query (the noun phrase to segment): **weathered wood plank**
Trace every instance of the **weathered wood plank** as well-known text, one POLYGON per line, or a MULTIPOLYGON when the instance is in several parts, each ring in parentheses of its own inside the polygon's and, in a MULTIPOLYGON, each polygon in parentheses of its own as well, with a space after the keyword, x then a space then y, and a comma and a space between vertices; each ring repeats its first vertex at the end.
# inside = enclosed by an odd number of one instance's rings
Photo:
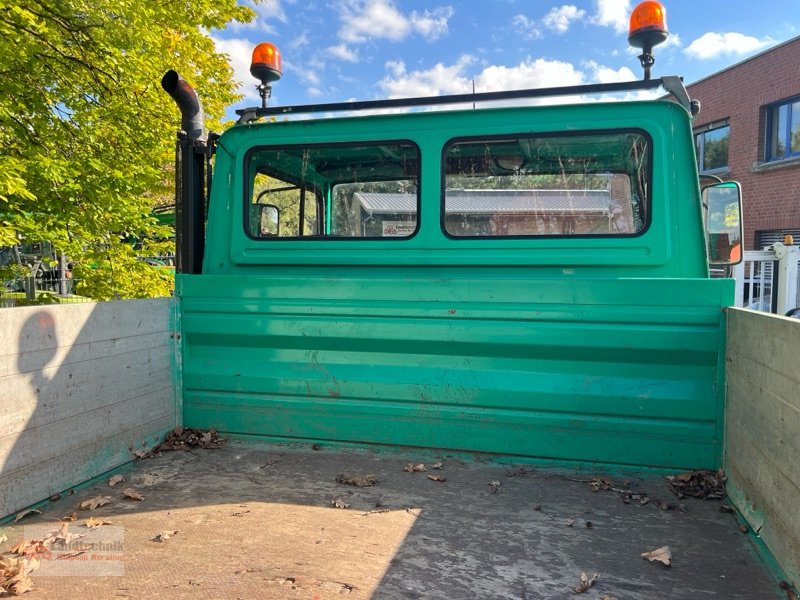
POLYGON ((36 467, 63 454, 81 446, 94 444, 96 440, 112 438, 141 423, 149 421, 155 415, 162 415, 175 422, 174 404, 170 402, 172 388, 168 386, 135 398, 127 398, 116 403, 99 407, 95 409, 36 426, 27 426, 24 431, 0 438, 0 456, 7 457, 2 467, 2 478, 13 476, 15 471, 36 467))
MULTIPOLYGON (((167 431, 175 425, 170 415, 156 415, 146 422, 133 424, 133 426, 110 437, 94 440, 82 446, 66 450, 52 460, 17 471, 8 477, 0 476, 0 515, 12 514, 25 507, 88 480, 131 460, 132 456, 128 448, 131 443, 139 443, 146 438, 151 446, 167 431)), ((68 505, 66 512, 74 511, 74 506, 68 505)))
POLYGON ((171 368, 169 364, 168 347, 152 348, 124 355, 124 360, 120 361, 118 356, 103 357, 70 366, 66 369, 54 367, 43 370, 31 376, 27 374, 4 378, 0 394, 0 438, 18 431, 20 426, 35 427, 117 403, 128 398, 139 397, 155 389, 161 389, 171 384, 171 368))
POLYGON ((15 355, 43 350, 49 350, 122 337, 170 330, 171 298, 154 299, 113 302, 91 303, 11 308, 0 310, 0 330, 5 341, 0 350, 1 355, 15 355))
POLYGON ((800 335, 800 320, 794 319, 744 309, 728 308, 728 352, 738 354, 743 358, 765 366, 788 377, 800 384, 800 354, 788 352, 790 348, 797 348, 800 335))
POLYGON ((23 373, 30 373, 54 366, 63 366, 93 360, 98 357, 105 356, 120 355, 158 346, 169 346, 171 351, 172 342, 167 331, 128 336, 109 340, 80 343, 76 343, 70 347, 61 347, 54 353, 52 349, 34 351, 17 354, 0 356, 0 385, 2 385, 2 378, 23 373))
POLYGON ((156 438, 182 421, 177 408, 173 326, 171 298, 0 310, 0 327, 6 343, 0 349, 0 517, 100 474, 132 459, 129 445, 155 444, 156 438))
POLYGON ((800 578, 800 512, 796 509, 800 503, 800 437, 800 321, 737 309, 729 309, 727 363, 727 387, 724 465, 729 478, 729 493, 739 509, 761 536, 791 581, 800 578))

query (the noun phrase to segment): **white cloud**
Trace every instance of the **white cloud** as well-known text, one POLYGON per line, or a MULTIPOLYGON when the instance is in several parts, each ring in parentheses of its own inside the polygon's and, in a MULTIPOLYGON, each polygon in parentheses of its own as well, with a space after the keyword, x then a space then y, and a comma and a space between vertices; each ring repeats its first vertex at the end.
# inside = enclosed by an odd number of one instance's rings
POLYGON ((224 39, 212 37, 218 52, 227 55, 228 60, 234 72, 234 79, 238 84, 239 92, 244 94, 246 99, 251 100, 260 99, 255 87, 256 83, 249 70, 253 48, 253 44, 249 40, 241 38, 224 39))
POLYGON ((627 31, 629 24, 629 20, 631 11, 630 0, 596 0, 597 11, 592 21, 598 25, 611 27, 618 33, 623 33, 627 31))
POLYGON ((723 55, 742 55, 757 51, 774 42, 769 37, 761 40, 754 37, 734 32, 723 33, 707 32, 687 46, 683 51, 688 55, 701 60, 713 59, 723 55))
MULTIPOLYGON (((474 79, 476 93, 508 90, 541 88, 578 85, 590 83, 609 83, 634 81, 638 78, 631 69, 625 66, 616 69, 591 61, 584 62, 580 69, 568 62, 539 58, 526 60, 514 66, 494 65, 487 66, 475 73, 470 72, 470 67, 477 65, 474 56, 464 54, 451 66, 439 63, 427 70, 409 71, 403 61, 390 61, 385 64, 386 76, 377 84, 387 96, 393 98, 470 93, 474 79)), ((569 102, 591 102, 595 101, 651 99, 660 96, 659 91, 645 91, 602 96, 571 96, 569 102)), ((565 101, 554 97, 522 102, 533 104, 552 104, 565 101)))
POLYGON ((453 14, 453 9, 449 6, 438 7, 421 13, 414 11, 409 15, 404 14, 396 6, 393 0, 363 0, 356 2, 344 0, 339 6, 342 25, 338 33, 340 39, 346 43, 353 44, 363 43, 371 39, 385 39, 396 42, 404 39, 415 32, 430 41, 437 39, 448 32, 448 21, 453 14))
POLYGON ((278 20, 282 23, 288 23, 288 18, 282 6, 282 0, 269 0, 265 2, 256 2, 253 0, 245 0, 241 3, 254 11, 256 16, 250 23, 233 23, 227 26, 227 29, 234 32, 245 30, 255 30, 270 35, 274 35, 278 32, 268 21, 278 20))
POLYGON ((439 63, 427 70, 407 72, 405 63, 401 61, 390 61, 385 64, 388 75, 378 84, 390 98, 425 96, 466 93, 471 90, 471 82, 464 74, 465 69, 475 61, 474 57, 464 54, 454 64, 449 66, 439 63))
POLYGON ((538 27, 536 21, 522 14, 519 14, 513 17, 512 22, 513 26, 528 39, 536 39, 541 37, 541 32, 538 27))
POLYGON ((533 60, 529 59, 514 67, 498 66, 493 65, 486 68, 476 77, 476 91, 480 92, 576 85, 584 83, 584 75, 570 63, 556 60, 548 60, 540 58, 533 60))
POLYGON ((543 25, 557 33, 562 34, 567 32, 572 22, 580 20, 586 15, 586 11, 573 5, 565 5, 551 9, 542 20, 543 25))
POLYGON ((294 37, 289 43, 289 47, 292 49, 296 49, 307 46, 311 43, 310 42, 307 31, 303 31, 302 33, 294 37))
POLYGON ((629 68, 624 66, 616 70, 599 64, 594 61, 589 61, 585 63, 585 67, 591 71, 591 79, 599 83, 607 83, 628 82, 636 80, 637 78, 633 71, 629 68))
POLYGON ((329 47, 325 50, 331 55, 342 60, 353 63, 357 63, 359 61, 359 57, 357 51, 350 48, 345 44, 341 44, 329 47))
POLYGON ((475 64, 475 57, 464 54, 452 66, 439 63, 427 70, 407 71, 405 63, 398 61, 391 61, 386 63, 387 76, 378 84, 389 97, 407 97, 470 93, 474 79, 476 93, 484 92, 569 85, 577 85, 585 82, 585 75, 568 62, 542 59, 527 60, 513 67, 494 65, 486 67, 474 75, 467 72, 468 66, 475 64))
POLYGON ((449 6, 436 8, 432 11, 426 10, 421 14, 415 11, 411 14, 410 19, 413 29, 429 41, 433 41, 447 34, 448 32, 448 20, 452 17, 454 10, 449 6))

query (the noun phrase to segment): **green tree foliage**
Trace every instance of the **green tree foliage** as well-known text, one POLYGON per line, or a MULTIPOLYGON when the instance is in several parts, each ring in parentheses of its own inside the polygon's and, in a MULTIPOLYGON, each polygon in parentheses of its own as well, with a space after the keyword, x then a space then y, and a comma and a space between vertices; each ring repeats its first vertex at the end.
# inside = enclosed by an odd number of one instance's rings
POLYGON ((0 0, 0 169, 0 245, 7 246, 19 241, 47 240, 74 260, 80 283, 76 292, 99 299, 155 296, 170 293, 170 278, 137 258, 137 253, 151 254, 164 250, 170 233, 151 216, 152 206, 171 202, 175 131, 180 123, 177 108, 160 87, 160 78, 168 68, 174 68, 200 91, 210 126, 217 129, 225 107, 237 99, 228 62, 217 52, 208 32, 234 21, 247 22, 254 17, 252 10, 237 5, 236 0, 193 0, 189 2, 157 2, 150 0, 0 0), (135 250, 130 239, 146 240, 144 250, 135 250))

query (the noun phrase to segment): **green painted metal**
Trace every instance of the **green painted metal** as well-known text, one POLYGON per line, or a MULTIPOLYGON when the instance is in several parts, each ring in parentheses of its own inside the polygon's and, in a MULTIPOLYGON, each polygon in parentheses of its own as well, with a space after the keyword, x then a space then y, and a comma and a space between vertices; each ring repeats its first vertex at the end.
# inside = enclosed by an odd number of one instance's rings
POLYGON ((177 276, 182 340, 182 381, 185 425, 274 438, 385 444, 484 452, 553 460, 669 468, 713 468, 719 466, 722 441, 724 314, 720 309, 733 301, 733 281, 709 279, 689 116, 678 105, 661 101, 406 114, 234 126, 220 140, 209 215, 204 274, 177 276), (636 128, 652 138, 652 223, 642 235, 623 238, 448 239, 440 229, 441 155, 447 140, 462 136, 636 128), (422 151, 420 224, 416 236, 405 240, 285 240, 271 244, 246 237, 243 225, 244 156, 256 145, 380 140, 409 139, 422 151))

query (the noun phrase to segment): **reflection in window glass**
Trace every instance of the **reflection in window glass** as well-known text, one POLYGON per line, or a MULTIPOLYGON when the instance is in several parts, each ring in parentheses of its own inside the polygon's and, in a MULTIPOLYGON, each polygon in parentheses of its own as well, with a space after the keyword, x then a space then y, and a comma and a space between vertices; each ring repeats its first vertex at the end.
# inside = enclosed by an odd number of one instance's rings
POLYGON ((561 136, 522 136, 499 140, 473 140, 448 144, 445 155, 444 227, 449 235, 459 237, 485 236, 630 235, 641 232, 646 225, 647 196, 649 172, 649 151, 647 138, 637 133, 620 132, 561 136))
POLYGON ((730 131, 729 125, 712 129, 696 134, 696 138, 698 150, 698 164, 701 171, 710 171, 718 169, 723 169, 728 167, 728 143, 730 131))
POLYGON ((800 100, 794 99, 769 107, 767 111, 767 138, 765 146, 766 150, 766 161, 777 160, 796 156, 800 156, 800 100))
POLYGON ((382 142, 358 145, 300 146, 255 149, 248 154, 249 187, 246 194, 245 226, 249 236, 260 239, 293 238, 312 236, 344 238, 409 237, 416 231, 418 209, 419 149, 409 142, 382 142))

